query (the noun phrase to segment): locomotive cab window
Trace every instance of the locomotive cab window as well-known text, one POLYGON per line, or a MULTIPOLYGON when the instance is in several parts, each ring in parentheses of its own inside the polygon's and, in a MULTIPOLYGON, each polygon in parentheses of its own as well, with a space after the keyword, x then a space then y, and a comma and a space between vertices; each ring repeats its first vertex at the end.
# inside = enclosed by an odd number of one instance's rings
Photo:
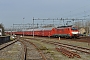
POLYGON ((72 28, 70 29, 72 30, 78 30, 78 29, 74 27, 72 28))

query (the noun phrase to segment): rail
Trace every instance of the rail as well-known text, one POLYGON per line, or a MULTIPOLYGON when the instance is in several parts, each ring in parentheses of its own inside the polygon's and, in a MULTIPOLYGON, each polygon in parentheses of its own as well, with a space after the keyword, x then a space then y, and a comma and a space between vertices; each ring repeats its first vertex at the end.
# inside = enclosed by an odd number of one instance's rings
POLYGON ((64 47, 75 50, 86 53, 90 54, 90 49, 77 46, 66 44, 57 42, 49 41, 43 40, 45 41, 41 41, 44 42, 52 44, 59 46, 64 47))
POLYGON ((26 44, 23 42, 25 41, 31 44, 37 49, 41 56, 42 56, 43 60, 47 60, 47 58, 45 56, 37 46, 31 42, 26 40, 20 40, 19 39, 20 43, 21 41, 24 46, 24 53, 26 53, 22 55, 24 55, 23 59, 24 57, 24 60, 28 59, 26 57, 28 52, 26 51, 28 50, 26 44))
POLYGON ((9 46, 14 43, 18 41, 16 40, 13 41, 0 45, 0 50, 1 50, 7 47, 8 46, 9 46))

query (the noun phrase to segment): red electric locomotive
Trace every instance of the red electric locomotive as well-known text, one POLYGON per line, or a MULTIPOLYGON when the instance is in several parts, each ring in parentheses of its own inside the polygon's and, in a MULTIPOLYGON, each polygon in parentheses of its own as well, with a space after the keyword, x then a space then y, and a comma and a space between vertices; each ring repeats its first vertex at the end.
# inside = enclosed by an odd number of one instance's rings
POLYGON ((70 26, 60 26, 62 27, 53 28, 51 32, 51 35, 54 37, 64 37, 68 38, 77 37, 75 38, 79 37, 79 32, 77 28, 70 26))
POLYGON ((42 36, 47 36, 51 37, 49 36, 56 37, 63 37, 70 38, 75 37, 79 37, 79 32, 77 28, 70 26, 60 26, 62 27, 52 28, 44 28, 32 29, 25 31, 18 31, 20 32, 16 31, 18 32, 13 32, 13 34, 18 35, 23 35, 24 32, 24 35, 29 35, 42 36), (34 34, 33 35, 33 33, 34 33, 34 34))

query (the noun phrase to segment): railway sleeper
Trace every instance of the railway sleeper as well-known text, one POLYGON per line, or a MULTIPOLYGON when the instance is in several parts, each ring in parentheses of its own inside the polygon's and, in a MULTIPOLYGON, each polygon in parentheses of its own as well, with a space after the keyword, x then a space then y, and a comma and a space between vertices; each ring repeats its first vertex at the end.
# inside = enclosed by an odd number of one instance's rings
POLYGON ((60 52, 70 58, 74 58, 74 56, 63 51, 60 52))
POLYGON ((64 51, 59 49, 60 48, 56 48, 57 51, 62 53, 64 55, 70 58, 74 58, 73 54, 70 54, 64 51))
MULTIPOLYGON (((81 47, 75 46, 72 47, 74 47, 83 49, 88 50, 90 50, 90 49, 81 47)), ((68 44, 58 43, 60 42, 54 42, 56 43, 66 45, 71 46, 73 46, 68 44)))
POLYGON ((80 55, 76 54, 78 53, 72 52, 63 48, 61 48, 62 50, 74 55, 75 56, 78 58, 81 58, 80 55))
POLYGON ((68 49, 60 48, 56 48, 57 51, 62 53, 64 55, 69 57, 70 58, 75 58, 73 57, 81 58, 80 55, 77 54, 77 53, 66 50, 68 49))

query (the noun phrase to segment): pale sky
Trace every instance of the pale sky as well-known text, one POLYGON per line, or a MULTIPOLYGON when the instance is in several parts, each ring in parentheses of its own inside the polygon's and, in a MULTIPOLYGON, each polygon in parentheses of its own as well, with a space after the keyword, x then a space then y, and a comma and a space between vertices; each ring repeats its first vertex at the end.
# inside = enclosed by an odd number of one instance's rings
MULTIPOLYGON (((85 15, 87 17, 85 18, 90 18, 90 0, 0 0, 0 23, 2 23, 5 27, 9 27, 13 25, 14 24, 18 24, 23 23, 28 24, 26 23, 32 23, 33 17, 36 18, 84 18, 85 15), (24 22, 23 21, 23 17, 24 19, 25 17, 24 22)), ((39 23, 41 22, 37 22, 35 23, 39 23)))

